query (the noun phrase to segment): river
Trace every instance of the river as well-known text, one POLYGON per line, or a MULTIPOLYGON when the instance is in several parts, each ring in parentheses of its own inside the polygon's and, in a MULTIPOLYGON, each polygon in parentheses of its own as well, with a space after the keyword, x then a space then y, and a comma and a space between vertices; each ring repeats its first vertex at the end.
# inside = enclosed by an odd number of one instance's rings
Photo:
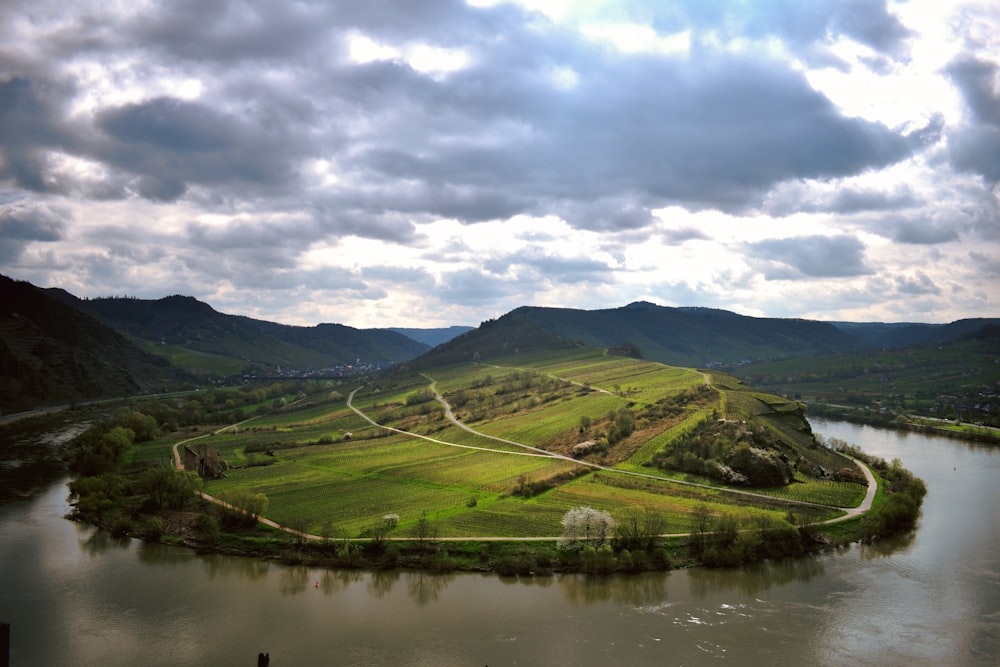
POLYGON ((11 624, 11 665, 255 665, 258 652, 268 652, 274 667, 297 665, 410 665, 414 666, 519 665, 997 665, 1000 656, 1000 449, 927 435, 901 433, 813 419, 815 431, 860 445, 867 452, 890 459, 897 457, 928 484, 920 529, 912 536, 875 546, 850 546, 814 557, 732 570, 699 569, 597 579, 576 574, 516 580, 469 574, 441 575, 407 572, 371 573, 284 566, 243 558, 198 555, 184 549, 124 540, 66 521, 64 481, 31 500, 0 507, 0 620, 11 624))

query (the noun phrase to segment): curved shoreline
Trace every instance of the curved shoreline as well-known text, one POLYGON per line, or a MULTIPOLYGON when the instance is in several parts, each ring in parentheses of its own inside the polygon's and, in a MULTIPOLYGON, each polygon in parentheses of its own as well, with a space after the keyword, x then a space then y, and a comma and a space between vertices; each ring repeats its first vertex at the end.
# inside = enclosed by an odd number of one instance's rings
MULTIPOLYGON (((859 517, 870 511, 877 492, 877 483, 869 467, 862 461, 851 458, 863 471, 867 482, 866 496, 857 507, 836 507, 803 501, 777 498, 763 494, 684 481, 647 473, 623 470, 584 461, 477 431, 456 419, 450 405, 437 389, 435 380, 425 374, 421 374, 430 381, 436 400, 444 406, 446 417, 457 426, 475 435, 523 448, 529 451, 518 452, 451 443, 378 423, 354 405, 353 400, 360 387, 350 393, 346 402, 347 407, 373 426, 396 433, 448 446, 518 456, 548 457, 565 460, 597 470, 752 497, 797 506, 840 511, 844 513, 840 516, 806 525, 831 525, 859 517)), ((258 515, 253 515, 258 522, 301 539, 317 542, 368 542, 371 538, 328 538, 298 530, 258 515)), ((474 537, 436 537, 434 542, 556 542, 559 536, 500 537, 496 536, 474 537)), ((204 434, 178 441, 172 445, 175 470, 184 470, 179 449, 181 445, 218 434, 259 418, 255 416, 204 434)), ((206 501, 236 512, 244 511, 219 498, 198 490, 198 495, 206 501)), ((660 534, 658 538, 677 538, 691 536, 694 532, 660 534)), ((401 537, 386 537, 386 541, 401 542, 419 541, 421 538, 401 537)), ((710 385, 710 375, 702 373, 708 387, 710 385)))

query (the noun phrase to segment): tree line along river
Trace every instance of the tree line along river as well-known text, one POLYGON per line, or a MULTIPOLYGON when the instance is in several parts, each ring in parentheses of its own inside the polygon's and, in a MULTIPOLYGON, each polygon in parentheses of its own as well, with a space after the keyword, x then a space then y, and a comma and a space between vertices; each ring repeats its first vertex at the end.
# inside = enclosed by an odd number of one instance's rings
POLYGON ((570 574, 522 579, 468 574, 436 575, 423 572, 361 572, 285 566, 244 558, 196 554, 186 549, 112 538, 106 534, 65 520, 65 482, 56 483, 38 497, 0 507, 0 621, 11 623, 11 665, 254 665, 258 652, 268 652, 272 665, 665 665, 996 665, 1000 656, 1000 449, 923 434, 897 432, 813 419, 814 431, 849 442, 886 459, 898 458, 928 485, 919 529, 911 535, 873 545, 856 545, 812 557, 732 569, 700 569, 599 578, 570 574))

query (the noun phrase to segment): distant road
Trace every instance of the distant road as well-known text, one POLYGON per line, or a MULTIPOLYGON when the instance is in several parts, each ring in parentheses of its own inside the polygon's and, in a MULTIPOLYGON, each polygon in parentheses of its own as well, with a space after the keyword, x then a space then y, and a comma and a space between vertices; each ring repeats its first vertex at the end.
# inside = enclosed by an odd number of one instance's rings
POLYGON ((0 425, 4 425, 16 422, 23 419, 55 413, 63 411, 69 408, 69 405, 61 405, 59 406, 52 406, 0 416, 0 425))
POLYGON ((487 438, 518 446, 535 453, 522 453, 473 447, 443 441, 379 424, 353 405, 353 399, 359 388, 352 391, 348 398, 347 404, 354 412, 371 424, 390 431, 451 446, 497 452, 510 455, 521 455, 544 456, 570 461, 579 465, 606 472, 662 481, 687 486, 729 493, 793 505, 843 511, 846 514, 823 523, 832 523, 845 520, 869 510, 877 488, 873 475, 864 463, 856 461, 864 472, 868 481, 868 489, 865 500, 856 508, 834 507, 811 502, 780 498, 764 494, 679 480, 663 476, 619 469, 577 459, 477 431, 457 420, 450 406, 436 388, 436 381, 424 374, 431 383, 436 399, 445 406, 445 415, 454 424, 468 432, 487 438))
MULTIPOLYGON (((513 456, 527 456, 552 458, 570 461, 576 464, 611 473, 628 475, 729 493, 793 505, 842 511, 846 514, 818 523, 822 525, 831 524, 850 519, 869 511, 877 491, 877 483, 870 469, 861 461, 856 461, 864 473, 868 483, 866 496, 860 505, 854 508, 841 508, 801 501, 773 497, 763 494, 683 481, 657 475, 621 470, 584 461, 477 431, 457 420, 454 415, 450 405, 438 391, 435 380, 425 375, 430 382, 436 399, 445 407, 445 416, 453 423, 464 430, 479 436, 524 448, 524 452, 486 448, 448 442, 380 424, 352 404, 354 397, 361 387, 354 389, 347 398, 347 407, 373 426, 396 433, 452 447, 485 451, 513 456)), ((256 416, 208 433, 178 441, 172 446, 175 468, 183 471, 183 462, 180 455, 180 447, 185 444, 223 432, 259 418, 256 416)), ((490 536, 435 538, 439 541, 556 541, 557 536, 504 537, 490 536)), ((327 538, 294 529, 258 515, 255 519, 264 524, 284 532, 307 540, 320 541, 327 538)), ((198 495, 208 501, 234 511, 242 510, 215 496, 199 490, 198 495)), ((660 537, 683 537, 691 533, 671 533, 660 537)), ((418 538, 392 537, 390 541, 411 541, 418 538)), ((348 541, 366 541, 368 538, 349 538, 348 541)), ((709 375, 702 373, 708 384, 709 375)))

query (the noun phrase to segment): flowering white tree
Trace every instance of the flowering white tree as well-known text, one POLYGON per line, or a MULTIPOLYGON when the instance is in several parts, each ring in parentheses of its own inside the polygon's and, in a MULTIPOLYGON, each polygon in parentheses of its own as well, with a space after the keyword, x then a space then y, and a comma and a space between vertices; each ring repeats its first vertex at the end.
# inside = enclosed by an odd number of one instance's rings
POLYGON ((563 532, 558 541, 559 548, 564 549, 576 548, 588 543, 603 544, 609 542, 612 535, 615 523, 610 513, 584 506, 576 506, 567 511, 561 521, 563 532))

